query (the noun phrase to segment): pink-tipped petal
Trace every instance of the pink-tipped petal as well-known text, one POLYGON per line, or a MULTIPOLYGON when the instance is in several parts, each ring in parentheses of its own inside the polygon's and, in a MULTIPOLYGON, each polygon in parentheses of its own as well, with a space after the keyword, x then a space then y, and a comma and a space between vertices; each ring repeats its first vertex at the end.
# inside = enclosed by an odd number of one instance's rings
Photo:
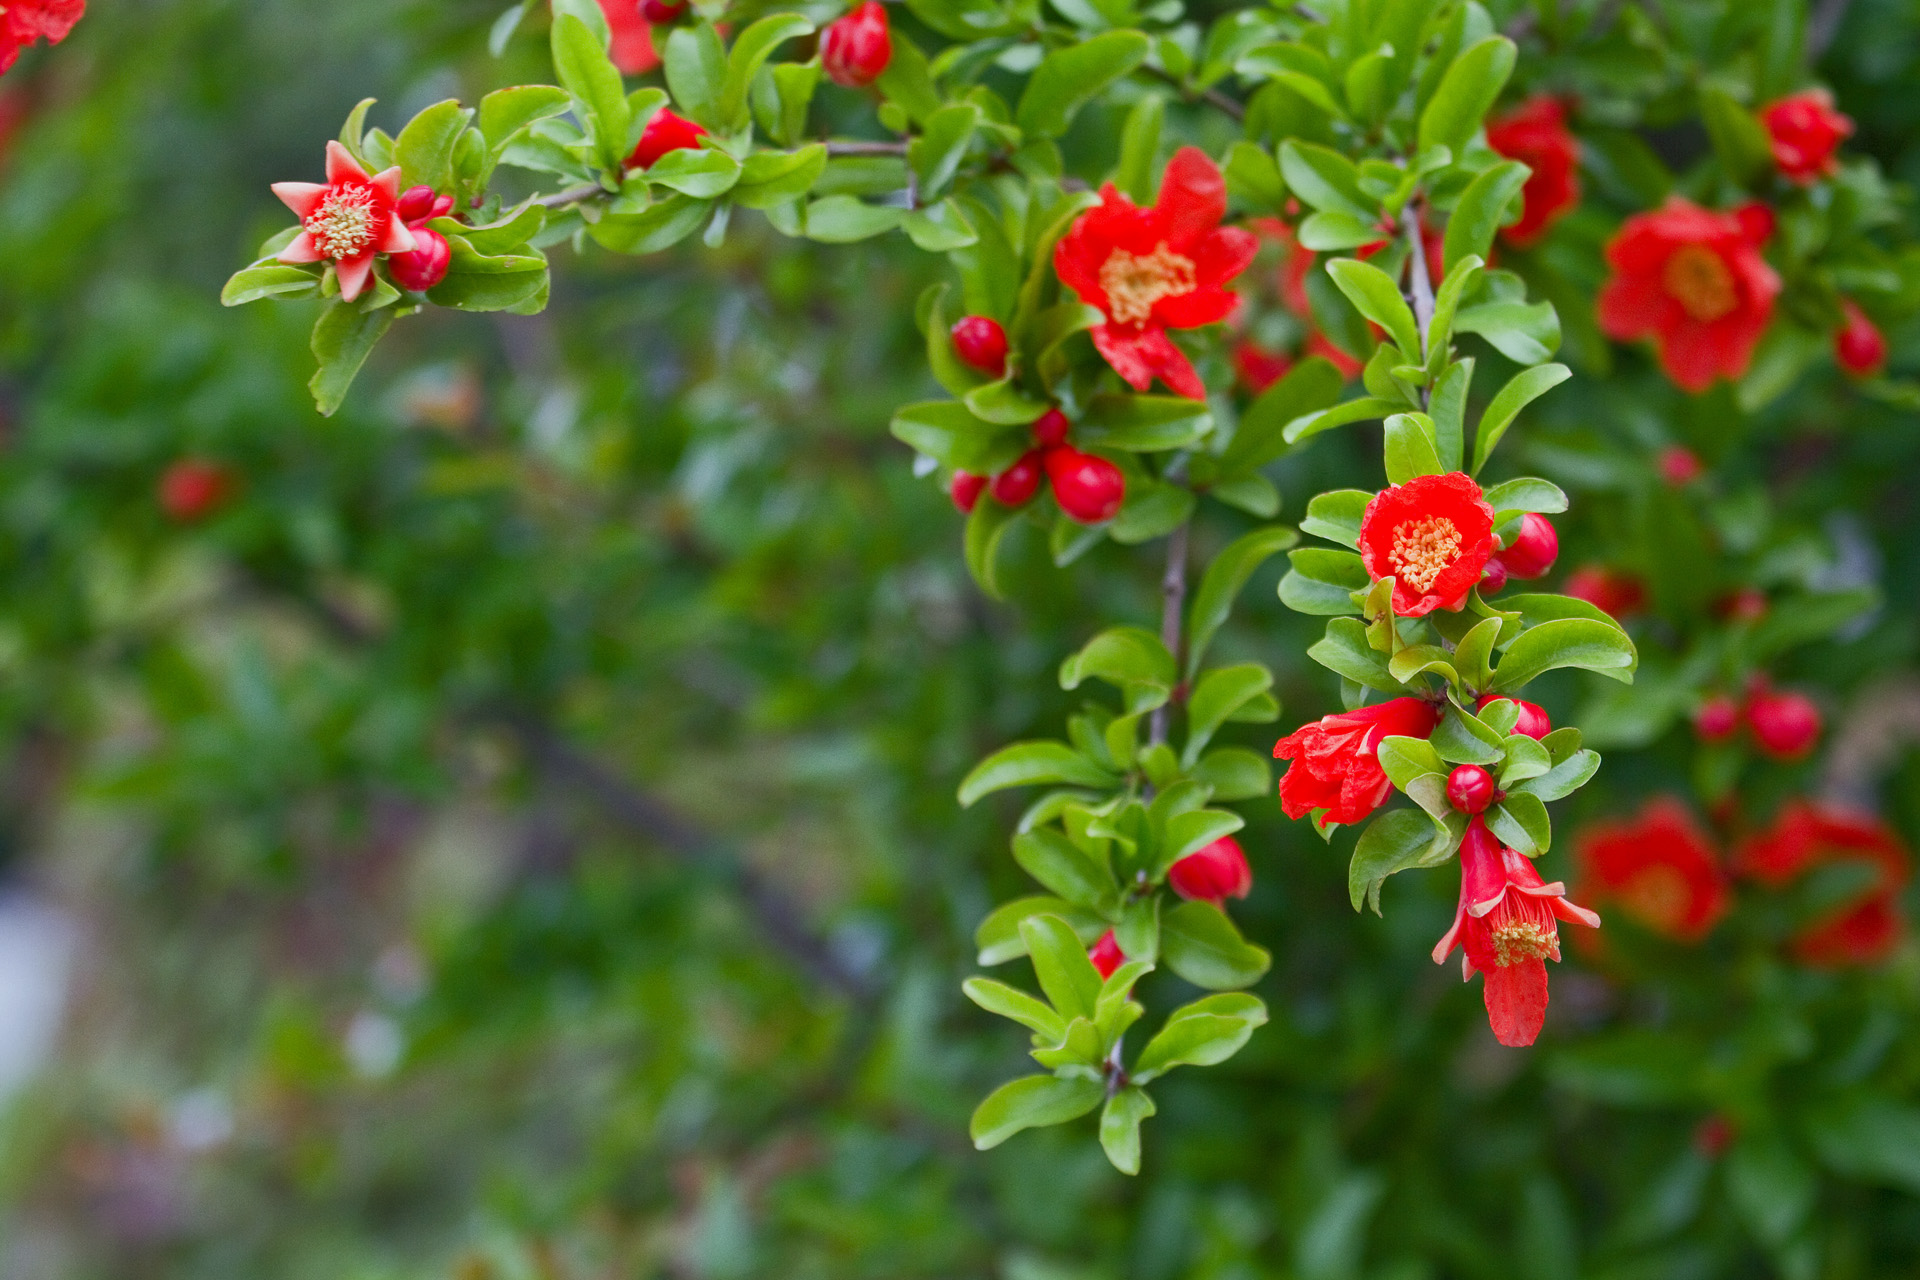
POLYGON ((293 182, 272 183, 271 190, 302 222, 310 216, 330 189, 326 185, 293 182))
POLYGON ((350 259, 335 263, 341 291, 340 295, 343 301, 353 302, 366 287, 372 273, 373 255, 369 253, 350 259))
POLYGON ((284 264, 304 264, 322 260, 323 256, 316 247, 310 234, 303 231, 293 239, 279 255, 276 260, 284 264))
POLYGON ((397 166, 393 166, 370 179, 370 184, 390 199, 397 201, 400 193, 401 169, 397 166))
POLYGON ((394 217, 390 221, 386 236, 376 247, 376 251, 382 253, 400 253, 411 252, 419 247, 418 242, 406 226, 394 217))
POLYGON ((1553 900, 1550 905, 1555 915, 1561 919, 1573 923, 1578 923, 1587 927, 1597 928, 1601 926, 1601 918, 1596 912, 1579 906, 1562 897, 1553 900))
POLYGON ((368 182, 368 176, 365 170, 353 157, 343 144, 336 140, 331 140, 327 145, 327 157, 326 172, 329 185, 336 185, 345 181, 368 182))

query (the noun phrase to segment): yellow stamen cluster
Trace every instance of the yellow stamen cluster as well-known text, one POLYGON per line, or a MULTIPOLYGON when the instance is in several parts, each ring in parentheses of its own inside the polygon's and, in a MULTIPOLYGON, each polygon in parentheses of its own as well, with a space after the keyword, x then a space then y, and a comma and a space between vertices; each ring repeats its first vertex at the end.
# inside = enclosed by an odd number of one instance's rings
POLYGON ((1456 525, 1445 517, 1427 517, 1400 525, 1394 532, 1393 546, 1388 558, 1398 580, 1418 592, 1428 591, 1441 573, 1451 565, 1461 549, 1463 539, 1456 525))
POLYGON ((1100 282, 1109 302, 1109 315, 1114 322, 1126 324, 1142 322, 1149 318, 1154 304, 1163 298, 1191 293, 1196 287, 1195 264, 1191 259, 1171 251, 1163 240, 1149 255, 1135 255, 1117 248, 1100 268, 1100 282))
POLYGON ((371 187, 356 185, 336 188, 330 191, 304 222, 304 226, 321 256, 338 261, 354 258, 364 252, 372 243, 374 213, 371 187))
POLYGON ((1703 244, 1687 244, 1679 247, 1669 256, 1662 270, 1662 283, 1665 290, 1696 322, 1709 323, 1737 309, 1738 301, 1735 285, 1731 272, 1721 257, 1703 244))
POLYGON ((1542 924, 1529 920, 1517 919, 1496 924, 1490 931, 1497 965, 1504 968, 1518 963, 1549 958, 1559 960, 1557 932, 1551 923, 1542 924))

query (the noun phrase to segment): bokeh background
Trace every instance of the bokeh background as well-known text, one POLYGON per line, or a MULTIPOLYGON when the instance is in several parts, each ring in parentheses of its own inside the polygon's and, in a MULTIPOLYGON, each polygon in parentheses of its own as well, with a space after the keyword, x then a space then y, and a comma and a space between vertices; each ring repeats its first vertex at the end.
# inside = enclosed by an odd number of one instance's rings
MULTIPOLYGON (((930 395, 911 303, 942 266, 896 237, 840 248, 787 241, 744 219, 725 244, 628 261, 555 249, 554 307, 541 317, 427 315, 394 331, 336 418, 311 411, 304 307, 219 308, 219 283, 285 220, 267 184, 317 176, 322 144, 362 95, 389 129, 429 102, 547 76, 542 40, 486 51, 498 0, 122 0, 0 84, 0 1276, 524 1280, 618 1277, 993 1277, 1034 1280, 1895 1276, 1920 1266, 1920 950, 1840 975, 1791 965, 1764 947, 1765 921, 1688 949, 1650 938, 1624 971, 1569 957, 1542 1045, 1517 1053, 1492 1043, 1477 992, 1426 959, 1454 906, 1447 877, 1401 878, 1384 920, 1348 909, 1344 851, 1258 807, 1244 836, 1258 884, 1235 917, 1276 959, 1260 989, 1275 1017, 1228 1066, 1167 1080, 1138 1180, 1111 1170, 1085 1124, 1027 1134, 984 1156, 966 1142, 967 1112, 1022 1061, 1022 1038, 960 997, 979 917, 1023 886, 1004 845, 1016 801, 959 811, 953 787, 980 754, 1059 722, 1055 666, 1101 624, 1156 616, 1153 558, 1110 546, 1063 574, 1035 538, 1015 551, 1009 605, 989 601, 967 580, 952 506, 885 429, 894 406, 930 395), (180 458, 217 458, 236 486, 209 519, 170 518, 156 486, 180 458)), ((1782 658, 1782 678, 1820 681, 1844 759, 1754 770, 1741 788, 1759 813, 1788 795, 1844 791, 1909 839, 1920 830, 1913 598, 1920 587, 1920 435, 1911 412, 1815 385, 1756 417, 1685 401, 1570 320, 1580 393, 1555 400, 1529 458, 1597 513, 1565 533, 1570 564, 1650 535, 1625 458, 1684 442, 1766 502, 1791 572, 1878 592, 1874 610, 1782 658)), ((1920 179, 1920 4, 1854 0, 1819 65, 1890 177, 1920 179)), ((1563 822, 1621 813, 1695 776, 1683 714, 1654 700, 1614 706, 1608 765, 1563 822)), ((1277 565, 1258 577, 1222 644, 1278 668, 1287 728, 1335 707, 1330 680, 1302 654, 1318 628, 1273 598, 1277 565)), ((1364 444, 1330 437, 1272 470, 1289 507, 1370 471, 1364 444)), ((1620 215, 1597 199, 1566 234, 1596 246, 1620 215)), ((1641 632, 1655 689, 1683 634, 1641 632)), ((1216 548, 1242 529, 1216 513, 1196 536, 1216 548)), ((1568 677, 1545 700, 1571 710, 1588 692, 1568 677)))

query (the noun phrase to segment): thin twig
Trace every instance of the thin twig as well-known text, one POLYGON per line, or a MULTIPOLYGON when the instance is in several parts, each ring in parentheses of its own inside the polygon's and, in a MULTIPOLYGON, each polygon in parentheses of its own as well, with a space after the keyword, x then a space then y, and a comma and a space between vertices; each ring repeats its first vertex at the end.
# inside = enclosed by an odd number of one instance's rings
POLYGON ((894 141, 829 141, 825 143, 829 156, 906 155, 909 143, 904 140, 894 141))
POLYGON ((1807 22, 1806 55, 1809 63, 1816 62, 1823 56, 1835 38, 1849 7, 1850 0, 1820 0, 1807 22))
MULTIPOLYGON (((1184 522, 1174 529, 1169 538, 1167 565, 1161 583, 1163 598, 1161 640, 1174 659, 1177 681, 1184 661, 1183 616, 1187 582, 1189 525, 1184 522)), ((1154 709, 1150 721, 1150 742, 1157 745, 1167 741, 1172 704, 1184 700, 1184 682, 1180 682, 1168 703, 1154 709)))
MULTIPOLYGON (((1409 202, 1402 212, 1402 226, 1409 243, 1410 292, 1420 350, 1416 354, 1424 367, 1428 361, 1428 334, 1435 308, 1435 304, 1425 251, 1419 212, 1413 203, 1409 202)), ((1422 386, 1421 397, 1423 409, 1429 404, 1429 389, 1422 386)))
POLYGON ((548 208, 563 208, 583 201, 590 198, 609 194, 601 185, 594 183, 580 185, 535 198, 533 203, 548 208))
POLYGON ((1203 101, 1217 108, 1237 122, 1244 122, 1246 108, 1243 104, 1216 88, 1210 88, 1197 92, 1192 90, 1179 78, 1159 67, 1144 65, 1141 69, 1151 76, 1179 90, 1188 101, 1203 101))

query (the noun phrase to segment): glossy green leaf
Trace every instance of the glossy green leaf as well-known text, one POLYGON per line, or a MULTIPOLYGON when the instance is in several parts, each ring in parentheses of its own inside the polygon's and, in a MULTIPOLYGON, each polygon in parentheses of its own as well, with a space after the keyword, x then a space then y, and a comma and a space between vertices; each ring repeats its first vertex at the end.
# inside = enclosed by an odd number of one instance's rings
POLYGON ((1102 1148, 1115 1169, 1127 1175, 1137 1175, 1140 1168, 1140 1124, 1156 1113, 1157 1109, 1151 1098, 1136 1084, 1123 1088, 1108 1098, 1101 1117, 1099 1132, 1102 1148))
POLYGON ((1235 600, 1254 572, 1272 556, 1294 545, 1298 540, 1298 534, 1291 528, 1271 526, 1250 531, 1223 548, 1203 574, 1187 614, 1188 649, 1186 675, 1190 679, 1199 670, 1214 637, 1230 615, 1235 600))
POLYGON ((1236 990, 1256 983, 1271 965, 1271 957, 1265 949, 1247 943, 1224 912, 1205 902, 1184 902, 1165 913, 1162 923, 1162 959, 1175 973, 1195 985, 1210 990, 1236 990))
POLYGON ((1475 432, 1473 473, 1477 474, 1519 413, 1526 405, 1572 376, 1566 365, 1549 364, 1523 370, 1505 385, 1483 412, 1475 432))
POLYGON ((1474 137, 1512 72, 1518 52, 1512 40, 1498 35, 1488 37, 1463 50, 1447 69, 1420 116, 1417 135, 1418 149, 1444 145, 1458 155, 1474 137))
POLYGON ((1493 689, 1503 692, 1515 692, 1547 670, 1570 667, 1592 671, 1624 683, 1630 683, 1638 660, 1634 644, 1616 624, 1583 618, 1571 618, 1542 623, 1523 632, 1507 649, 1496 670, 1493 689))
POLYGON ((1244 1046, 1254 1030, 1268 1021, 1267 1008, 1257 997, 1237 992, 1207 996, 1175 1010, 1142 1050, 1130 1073, 1132 1080, 1144 1084, 1181 1065, 1210 1066, 1228 1060, 1244 1046))
POLYGON ((1106 1098, 1105 1086, 1096 1080, 1037 1075, 1018 1079, 996 1089, 975 1110, 970 1121, 970 1134, 976 1150, 992 1149, 1024 1129, 1066 1123, 1090 1112, 1106 1098))
POLYGON ((1001 749, 980 762, 964 779, 958 791, 959 803, 965 808, 990 792, 1011 787, 1045 784, 1061 784, 1106 789, 1117 785, 1119 779, 1065 743, 1043 740, 1016 743, 1001 749))
POLYGON ((1148 56, 1149 40, 1142 32, 1125 30, 1102 33, 1048 54, 1030 76, 1017 109, 1016 122, 1025 134, 1051 138, 1064 133, 1078 111, 1116 80, 1132 71, 1148 56))

